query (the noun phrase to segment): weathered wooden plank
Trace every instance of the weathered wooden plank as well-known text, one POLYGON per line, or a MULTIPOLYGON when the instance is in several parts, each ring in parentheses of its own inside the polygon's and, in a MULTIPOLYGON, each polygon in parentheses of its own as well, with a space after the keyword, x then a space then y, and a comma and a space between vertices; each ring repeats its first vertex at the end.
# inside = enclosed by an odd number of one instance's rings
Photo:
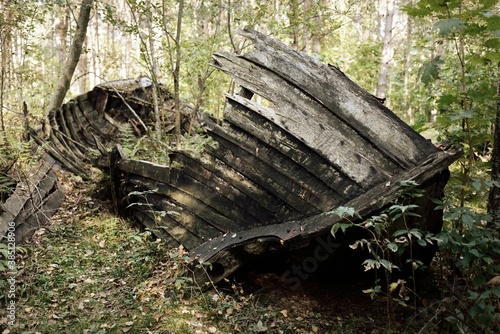
POLYGON ((157 193, 165 196, 174 203, 183 207, 199 217, 207 221, 212 226, 223 232, 244 229, 236 222, 231 220, 219 212, 218 212, 200 200, 186 193, 181 189, 149 179, 134 175, 133 177, 129 176, 128 182, 129 182, 139 187, 144 187, 157 193))
MULTIPOLYGON (((209 278, 219 280, 229 273, 233 272, 243 265, 241 261, 226 262, 226 258, 236 257, 244 251, 246 245, 258 242, 260 238, 276 239, 279 245, 288 248, 300 247, 304 240, 310 240, 314 237, 330 233, 330 229, 334 224, 343 220, 343 218, 328 212, 296 221, 292 221, 280 224, 264 226, 250 230, 217 237, 195 249, 192 254, 200 262, 209 262, 214 265, 220 264, 223 268, 224 275, 209 278)), ((344 206, 353 208, 363 217, 367 217, 374 212, 387 206, 395 198, 402 188, 401 181, 412 180, 419 184, 429 180, 443 171, 463 153, 460 149, 453 149, 448 152, 436 152, 421 164, 396 176, 387 183, 383 183, 348 202, 344 206)), ((203 271, 197 271, 198 281, 204 281, 208 278, 203 271)))
POLYGON ((55 120, 60 126, 60 134, 61 138, 65 141, 66 145, 71 151, 75 157, 82 161, 86 157, 80 152, 79 147, 75 145, 75 141, 73 139, 72 134, 68 127, 64 112, 69 107, 65 104, 59 108, 55 112, 55 120))
POLYGON ((7 199, 3 205, 3 211, 8 212, 15 217, 17 217, 25 205, 30 199, 32 195, 32 189, 35 189, 46 176, 54 164, 56 162, 52 161, 50 162, 42 163, 37 167, 33 168, 29 173, 27 181, 23 181, 17 184, 16 189, 13 194, 7 199))
MULTIPOLYGON (((444 170, 462 154, 462 150, 457 147, 449 151, 439 151, 429 156, 427 160, 407 171, 401 173, 392 179, 390 182, 381 184, 346 203, 344 206, 354 208, 362 217, 366 217, 374 212, 390 203, 393 199, 397 197, 397 193, 402 189, 401 181, 414 181, 420 184, 430 179, 444 170)), ((335 215, 326 213, 310 217, 301 222, 304 230, 303 237, 310 237, 331 227, 336 221, 335 215)))
POLYGON ((416 165, 429 155, 435 152, 435 147, 413 130, 384 106, 375 98, 345 76, 340 70, 322 63, 317 59, 292 50, 277 40, 255 31, 245 30, 240 32, 241 35, 253 41, 255 49, 242 56, 254 63, 269 69, 302 90, 322 104, 333 113, 352 126, 364 137, 402 166, 416 165))
POLYGON ((59 150, 52 147, 52 143, 48 145, 42 140, 38 136, 36 131, 30 127, 29 130, 30 137, 34 139, 37 144, 41 147, 49 154, 53 157, 63 165, 69 170, 77 175, 80 175, 83 179, 88 179, 88 175, 86 170, 81 166, 77 164, 71 160, 66 158, 59 150))
POLYGON ((122 174, 118 168, 118 163, 123 159, 127 159, 128 157, 119 143, 111 150, 109 157, 109 170, 111 187, 111 195, 113 203, 114 210, 116 214, 119 214, 121 209, 121 204, 124 200, 125 196, 128 195, 128 191, 123 194, 120 192, 121 184, 122 174))
POLYGON ((156 194, 148 194, 146 197, 147 202, 152 204, 157 211, 162 211, 178 224, 189 231, 199 239, 199 243, 205 242, 222 234, 220 230, 216 229, 210 225, 204 220, 182 207, 174 204, 163 197, 156 194))
POLYGON ((57 189, 45 197, 41 207, 23 220, 20 224, 16 226, 16 242, 20 243, 26 238, 31 236, 36 229, 46 224, 48 220, 59 208, 61 203, 64 199, 64 194, 61 190, 57 189))
POLYGON ((265 189, 270 193, 278 197, 290 206, 304 215, 308 215, 321 212, 315 205, 308 202, 301 197, 302 192, 306 190, 294 180, 290 179, 247 152, 227 139, 227 134, 219 128, 215 127, 209 130, 209 134, 218 142, 218 148, 207 147, 206 151, 213 151, 217 156, 221 160, 265 189))
POLYGON ((71 160, 73 164, 79 165, 82 163, 81 160, 74 152, 70 147, 67 141, 65 140, 64 135, 59 129, 54 129, 53 127, 50 137, 51 143, 59 152, 65 156, 67 160, 71 160))
POLYGON ((181 153, 198 162, 205 168, 227 182, 247 196, 252 199, 278 221, 285 221, 294 217, 300 217, 302 214, 284 203, 281 199, 274 196, 239 172, 216 157, 206 150, 205 152, 194 155, 194 154, 187 151, 181 153))
MULTIPOLYGON (((133 209, 134 212, 141 212, 145 216, 149 218, 149 228, 153 230, 162 230, 169 235, 179 243, 183 245, 187 249, 193 249, 200 245, 202 242, 197 236, 193 234, 188 230, 179 224, 168 215, 162 216, 154 212, 153 208, 148 208, 148 206, 142 206, 136 205, 133 209)), ((142 202, 137 202, 135 203, 139 204, 142 202)))
POLYGON ((77 97, 80 109, 88 122, 91 126, 95 132, 96 136, 102 140, 107 141, 111 139, 115 133, 117 129, 112 125, 104 120, 103 117, 98 114, 94 107, 91 103, 88 98, 88 94, 84 94, 77 97))
POLYGON ((71 100, 69 103, 69 107, 78 130, 78 135, 79 141, 88 147, 95 148, 95 144, 93 138, 89 133, 87 129, 91 129, 90 125, 84 116, 77 102, 78 101, 71 100))
POLYGON ((373 144, 367 141, 353 128, 336 117, 321 104, 274 73, 256 66, 249 61, 230 53, 218 53, 213 55, 215 67, 231 75, 236 82, 262 96, 273 103, 272 108, 264 107, 258 109, 261 114, 297 138, 326 159, 344 174, 366 189, 388 178, 403 168, 373 147, 373 144))
POLYGON ((258 104, 238 96, 228 95, 226 108, 224 115, 224 119, 232 124, 240 127, 244 127, 247 132, 260 139, 289 157, 323 182, 334 191, 344 198, 351 198, 361 193, 363 190, 346 176, 336 169, 323 158, 300 141, 270 121, 260 115, 260 113, 254 110, 262 107, 258 104))
POLYGON ((79 138, 78 131, 75 127, 75 121, 73 117, 72 111, 70 109, 70 105, 67 103, 62 106, 63 111, 62 116, 65 120, 65 124, 69 132, 66 133, 72 142, 79 154, 77 154, 82 160, 85 159, 85 155, 87 148, 80 141, 81 139, 79 138))
POLYGON ((84 115, 91 126, 100 133, 105 136, 101 139, 109 139, 117 129, 115 126, 104 120, 104 115, 99 113, 96 108, 91 102, 89 98, 89 93, 77 97, 78 102, 83 115, 84 115))
POLYGON ((170 166, 160 165, 155 163, 139 160, 135 160, 126 159, 120 160, 117 164, 117 168, 122 171, 129 173, 140 175, 164 183, 169 183, 170 179, 170 166))
POLYGON ((157 237, 167 241, 168 244, 174 247, 178 247, 182 244, 175 239, 163 229, 160 229, 156 228, 156 224, 153 219, 149 217, 142 212, 137 210, 131 210, 134 217, 143 225, 148 228, 150 228, 157 237))
MULTIPOLYGON (((226 139, 230 140, 234 144, 238 146, 257 159, 263 162, 264 165, 274 169, 273 173, 278 173, 295 182, 302 188, 298 193, 300 197, 322 211, 328 210, 335 206, 342 201, 342 197, 323 182, 310 173, 300 165, 296 163, 290 158, 266 143, 251 135, 245 131, 250 123, 244 124, 242 129, 226 122, 224 122, 220 127, 226 139)), ((219 127, 216 123, 207 123, 207 127, 212 129, 219 127)))
POLYGON ((0 216, 0 237, 4 236, 9 227, 9 223, 14 222, 16 227, 16 240, 19 242, 31 233, 36 226, 35 223, 39 221, 43 223, 49 217, 58 209, 61 202, 64 198, 64 193, 57 188, 57 178, 52 168, 57 161, 44 154, 39 165, 31 170, 28 175, 26 180, 18 183, 15 191, 6 201, 3 206, 3 212, 0 216))
POLYGON ((17 224, 21 224, 30 216, 35 212, 41 210, 47 195, 48 194, 55 189, 57 189, 57 177, 52 170, 49 170, 41 180, 38 184, 29 184, 30 189, 26 192, 29 197, 29 200, 27 200, 15 220, 17 224))
POLYGON ((68 144, 66 140, 63 135, 62 129, 62 125, 58 122, 57 115, 59 112, 59 108, 49 113, 49 120, 51 127, 50 140, 54 147, 62 153, 66 158, 76 162, 80 160, 75 154, 68 144))
POLYGON ((93 94, 95 97, 95 101, 92 101, 95 108, 99 115, 104 115, 106 108, 106 107, 108 100, 108 93, 102 91, 98 94, 93 94))
POLYGON ((219 176, 213 171, 208 169, 200 163, 200 161, 181 152, 176 152, 171 155, 171 160, 175 163, 180 163, 183 167, 183 172, 200 182, 205 184, 208 187, 230 199, 234 203, 239 206, 240 210, 244 210, 248 215, 253 217, 259 221, 263 225, 275 223, 277 219, 263 207, 257 203, 254 199, 248 196, 233 185, 219 176))
POLYGON ((259 222, 252 215, 246 215, 246 212, 240 208, 237 204, 226 197, 218 190, 209 187, 177 169, 172 169, 170 185, 178 189, 182 189, 183 192, 204 203, 214 211, 219 213, 227 218, 239 226, 239 229, 248 229, 259 225, 259 222))

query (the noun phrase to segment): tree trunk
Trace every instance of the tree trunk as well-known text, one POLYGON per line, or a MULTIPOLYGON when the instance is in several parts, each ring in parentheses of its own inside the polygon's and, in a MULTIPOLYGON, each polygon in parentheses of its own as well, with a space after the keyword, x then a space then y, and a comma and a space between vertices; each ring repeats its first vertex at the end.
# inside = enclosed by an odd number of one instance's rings
POLYGON ((151 0, 146 0, 146 7, 147 15, 139 16, 147 31, 147 42, 145 39, 143 42, 145 50, 145 55, 149 69, 150 75, 153 83, 152 96, 155 119, 155 135, 158 140, 160 140, 162 135, 162 117, 159 105, 159 87, 158 78, 159 70, 155 47, 155 38, 153 22, 153 14, 151 0))
MULTIPOLYGON (((45 114, 47 116, 49 112, 60 107, 70 87, 71 79, 73 75, 80 58, 83 44, 85 38, 90 17, 90 13, 92 6, 93 0, 82 0, 80 11, 77 23, 77 27, 70 50, 70 52, 65 64, 61 72, 59 82, 58 82, 54 93, 46 109, 45 114)), ((45 124, 45 131, 50 134, 50 127, 46 121, 45 124)))
POLYGON ((322 8, 326 7, 327 6, 323 3, 324 1, 325 0, 320 0, 316 3, 315 16, 314 20, 317 28, 316 29, 312 36, 312 45, 311 50, 313 54, 320 54, 321 50, 321 42, 322 30, 318 27, 322 27, 323 25, 322 8))
MULTIPOLYGON (((99 33, 100 29, 99 28, 99 15, 94 15, 94 19, 93 26, 94 30, 93 35, 93 43, 92 47, 93 51, 91 54, 92 72, 92 76, 89 75, 91 83, 90 87, 93 87, 100 83, 101 77, 100 65, 97 58, 98 58, 100 52, 99 33)), ((97 13, 98 9, 98 4, 94 2, 94 12, 97 13)), ((107 35, 109 36, 114 37, 114 32, 107 35)), ((113 40, 113 44, 109 43, 114 46, 114 41, 113 40)), ((110 26, 108 24, 108 29, 110 26)))
POLYGON ((174 77, 174 92, 175 108, 176 112, 175 117, 175 125, 176 145, 177 149, 180 149, 181 131, 181 117, 180 94, 180 73, 181 51, 180 43, 181 39, 181 35, 182 21, 184 5, 184 0, 180 0, 179 2, 177 22, 176 41, 175 39, 176 47, 176 61, 173 75, 174 77))
MULTIPOLYGON (((491 225, 499 230, 500 222, 500 188, 498 184, 500 181, 500 100, 497 100, 497 106, 495 122, 494 135, 494 140, 492 156, 492 181, 496 182, 497 184, 492 186, 490 190, 488 202, 488 213, 492 216, 492 220, 491 225)), ((500 96, 500 83, 499 81, 497 91, 497 95, 500 96)))
MULTIPOLYGON (((409 88, 410 80, 411 59, 412 37, 412 20, 411 16, 407 15, 406 41, 405 59, 404 78, 404 105, 409 122, 410 126, 415 124, 415 117, 414 112, 412 106, 410 92, 409 88)), ((409 0, 407 6, 413 6, 413 0, 409 0)))
POLYGON ((4 114, 3 110, 4 108, 4 100, 5 92, 8 91, 9 83, 9 73, 11 66, 12 62, 12 58, 11 58, 14 53, 11 41, 12 37, 12 31, 10 25, 11 20, 12 22, 12 13, 2 0, 0 3, 0 10, 3 14, 3 20, 5 21, 0 24, 0 28, 2 29, 2 33, 0 36, 0 57, 1 61, 0 80, 0 127, 2 131, 5 131, 4 114))
MULTIPOLYGON (((83 94, 89 90, 88 80, 89 72, 89 63, 86 52, 84 53, 81 58, 79 64, 78 62, 78 67, 79 71, 78 76, 79 94, 83 94)), ((83 46, 86 50, 88 46, 88 42, 86 39, 83 46)))
POLYGON ((394 0, 387 0, 387 8, 385 20, 384 45, 383 44, 382 56, 380 64, 379 79, 378 78, 377 96, 380 98, 386 98, 387 83, 389 64, 393 57, 394 50, 392 38, 393 23, 394 9, 394 0))
POLYGON ((57 56, 60 64, 64 63, 66 57, 67 43, 67 36, 69 28, 69 22, 71 13, 69 4, 63 8, 59 8, 53 12, 55 24, 54 31, 54 40, 57 46, 57 56))
POLYGON ((294 49, 298 50, 299 48, 299 23, 298 25, 299 17, 299 7, 298 0, 291 0, 290 3, 290 8, 287 14, 288 16, 290 28, 290 38, 292 41, 291 47, 294 49))

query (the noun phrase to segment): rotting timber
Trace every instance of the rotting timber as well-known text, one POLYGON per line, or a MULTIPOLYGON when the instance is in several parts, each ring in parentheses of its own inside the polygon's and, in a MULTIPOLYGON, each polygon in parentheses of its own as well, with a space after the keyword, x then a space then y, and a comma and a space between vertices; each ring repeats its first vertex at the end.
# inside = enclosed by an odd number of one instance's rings
MULTIPOLYGON (((239 33, 253 42, 254 50, 242 55, 222 52, 213 55, 212 65, 231 76, 240 88, 238 94, 227 94, 223 122, 219 123, 203 114, 203 131, 212 139, 200 152, 173 149, 167 165, 129 159, 118 144, 112 151, 109 160, 113 198, 118 212, 128 216, 133 216, 173 245, 183 245, 199 263, 211 263, 211 270, 196 270, 197 280, 217 282, 234 272, 248 260, 278 250, 292 250, 306 247, 315 237, 328 235, 333 224, 342 219, 330 212, 340 206, 353 208, 364 218, 381 210, 397 197, 402 187, 401 181, 414 180, 432 197, 441 197, 448 178, 448 166, 462 154, 457 147, 442 151, 410 128, 374 97, 347 78, 340 70, 287 47, 279 41, 254 31, 244 30, 239 33)), ((79 156, 86 158, 86 152, 80 146, 98 148, 105 157, 111 145, 118 143, 115 136, 105 137, 121 124, 107 112, 112 96, 118 104, 122 100, 107 89, 107 100, 99 103, 96 98, 76 129, 64 128, 79 118, 70 112, 52 120, 56 130, 51 138, 52 150, 66 158, 71 157, 70 165, 77 172, 83 168, 79 156), (100 122, 95 130, 90 131, 93 122, 100 122)), ((421 200, 419 226, 433 232, 440 231, 442 223, 442 212, 436 211, 430 200, 421 200)), ((135 111, 129 119, 143 118, 135 111)))
POLYGON ((7 242, 10 244, 19 244, 27 238, 31 236, 36 229, 45 225, 48 220, 58 209, 65 197, 65 195, 58 181, 58 178, 53 168, 56 163, 52 157, 46 154, 43 154, 38 164, 29 170, 26 179, 17 183, 13 193, 2 204, 0 212, 0 241, 7 242))

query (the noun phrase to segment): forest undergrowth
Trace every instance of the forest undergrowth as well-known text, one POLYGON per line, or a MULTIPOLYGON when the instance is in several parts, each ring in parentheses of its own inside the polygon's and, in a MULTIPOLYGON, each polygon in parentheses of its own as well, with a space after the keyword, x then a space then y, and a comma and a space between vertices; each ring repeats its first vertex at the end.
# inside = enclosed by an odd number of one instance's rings
MULTIPOLYGON (((41 228, 19 249, 17 261, 17 309, 15 326, 7 326, 7 320, 3 315, 0 321, 1 333, 255 333, 420 333, 478 332, 475 328, 453 326, 452 319, 445 320, 450 310, 455 310, 453 296, 446 296, 445 277, 439 270, 428 270, 419 281, 419 300, 415 307, 403 307, 399 305, 389 311, 386 306, 389 296, 371 299, 364 291, 374 283, 371 276, 346 277, 342 279, 329 279, 325 272, 304 282, 298 288, 285 285, 279 272, 245 271, 208 290, 197 287, 186 273, 190 257, 184 249, 170 247, 162 240, 156 239, 151 232, 115 215, 109 202, 96 198, 96 188, 61 170, 59 174, 67 194, 64 204, 48 225, 41 228), (390 323, 392 317, 396 322, 390 323)), ((2 295, 2 310, 6 299, 2 295)))
MULTIPOLYGON (((395 332, 412 333, 425 327, 430 318, 425 306, 418 309, 400 308, 392 312, 400 321, 389 326, 384 297, 373 300, 361 291, 374 283, 362 276, 358 279, 330 280, 324 277, 314 277, 293 289, 280 281, 280 273, 270 272, 245 271, 217 286, 204 290, 194 284, 186 272, 189 257, 184 249, 169 247, 163 240, 155 239, 151 232, 115 215, 109 203, 94 197, 95 188, 61 170, 59 174, 67 194, 64 204, 48 225, 41 228, 23 245, 17 259, 17 310, 15 326, 7 326, 7 319, 2 315, 0 326, 3 334, 14 333, 391 333, 395 332)), ((427 299, 427 307, 435 296, 434 290, 427 299)), ((2 310, 6 298, 2 295, 2 310)))

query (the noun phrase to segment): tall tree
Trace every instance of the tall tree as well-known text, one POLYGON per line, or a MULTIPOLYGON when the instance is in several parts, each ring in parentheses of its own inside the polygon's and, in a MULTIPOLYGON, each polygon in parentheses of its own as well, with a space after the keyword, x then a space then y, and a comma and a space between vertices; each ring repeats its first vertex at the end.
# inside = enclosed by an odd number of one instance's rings
MULTIPOLYGON (((412 30, 412 17, 409 15, 407 15, 406 28, 406 45, 404 57, 404 64, 405 62, 404 71, 404 104, 403 106, 407 116, 408 116, 410 125, 413 125, 415 122, 415 118, 413 108, 410 97, 409 90, 410 77, 411 61, 412 37, 413 37, 412 30)), ((413 6, 413 0, 408 0, 408 6, 413 6)))
POLYGON ((175 114, 175 127, 176 143, 177 149, 180 149, 181 131, 181 116, 180 93, 180 80, 181 52, 181 38, 182 22, 184 7, 184 0, 179 0, 177 22, 175 41, 176 49, 175 61, 175 65, 173 73, 174 85, 175 114))
POLYGON ((387 85, 389 69, 389 64, 392 59, 394 54, 393 35, 392 33, 393 29, 394 5, 394 0, 387 0, 387 5, 385 18, 384 41, 382 55, 380 65, 379 77, 378 81, 377 92, 377 96, 381 98, 385 98, 386 96, 387 85))
POLYGON ((496 114, 494 128, 494 134, 493 136, 494 140, 492 156, 492 166, 491 177, 493 184, 490 189, 488 201, 488 212, 492 217, 492 224, 497 230, 500 229, 500 81, 497 87, 497 95, 499 98, 496 105, 496 114))
MULTIPOLYGON (((82 48, 86 35, 88 25, 90 18, 90 13, 92 8, 93 0, 82 0, 79 15, 77 22, 77 26, 68 57, 64 66, 61 71, 59 81, 48 105, 45 112, 45 116, 51 111, 59 107, 62 103, 70 87, 71 79, 74 73, 80 58, 82 48)), ((47 121, 45 123, 45 130, 49 135, 50 131, 50 127, 47 121)))

